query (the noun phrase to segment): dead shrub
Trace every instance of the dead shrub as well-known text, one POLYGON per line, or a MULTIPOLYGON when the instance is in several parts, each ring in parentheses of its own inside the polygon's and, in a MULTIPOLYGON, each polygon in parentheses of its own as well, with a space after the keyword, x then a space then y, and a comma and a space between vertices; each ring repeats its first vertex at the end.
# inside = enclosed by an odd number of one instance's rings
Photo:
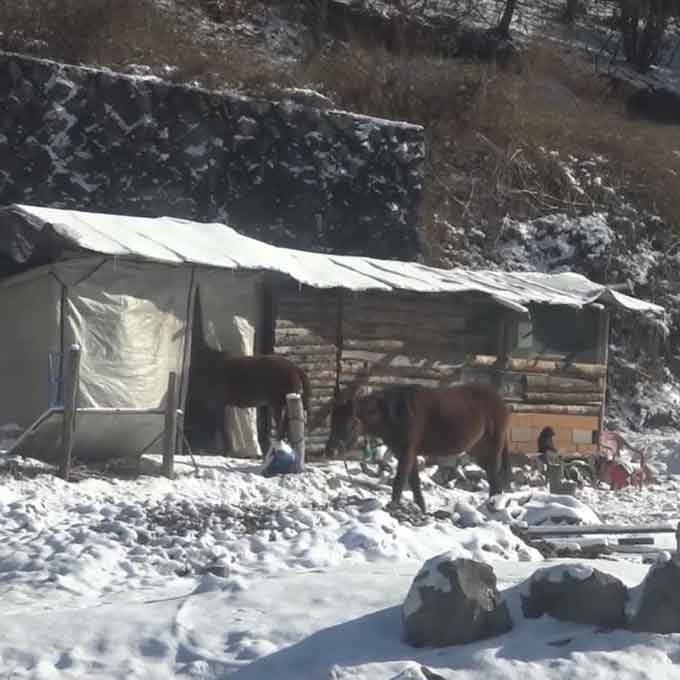
POLYGON ((151 60, 171 56, 169 46, 175 49, 178 36, 173 26, 150 0, 90 0, 83 2, 76 0, 16 0, 10 3, 3 3, 0 13, 0 24, 3 29, 4 48, 23 48, 30 52, 44 52, 55 58, 70 62, 81 62, 114 65, 151 60))

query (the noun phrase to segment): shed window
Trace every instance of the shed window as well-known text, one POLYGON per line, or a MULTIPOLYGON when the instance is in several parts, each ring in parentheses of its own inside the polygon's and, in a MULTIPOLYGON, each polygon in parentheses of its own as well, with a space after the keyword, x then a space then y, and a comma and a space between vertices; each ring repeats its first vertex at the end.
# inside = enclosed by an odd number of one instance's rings
POLYGON ((520 321, 517 326, 517 334, 513 355, 521 356, 568 357, 575 361, 592 362, 597 361, 598 325, 597 315, 590 310, 581 310, 560 306, 538 306, 531 309, 531 319, 520 321))

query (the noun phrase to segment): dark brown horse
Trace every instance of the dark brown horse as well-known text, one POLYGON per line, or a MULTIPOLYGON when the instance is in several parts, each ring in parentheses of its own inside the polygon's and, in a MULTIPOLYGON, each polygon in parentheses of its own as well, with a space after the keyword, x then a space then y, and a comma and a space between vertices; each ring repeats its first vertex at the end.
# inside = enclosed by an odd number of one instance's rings
POLYGON ((399 503, 405 482, 407 478, 416 502, 425 513, 425 506, 416 461, 417 455, 439 457, 466 452, 486 471, 491 496, 501 492, 509 483, 510 470, 508 446, 509 411, 499 394, 489 387, 478 385, 464 385, 442 389, 405 385, 390 388, 359 398, 354 394, 335 405, 331 415, 331 432, 326 448, 326 455, 335 455, 340 450, 345 451, 353 446, 361 434, 381 438, 398 459, 398 466, 392 489, 392 503, 399 503))
MULTIPOLYGON (((283 357, 272 355, 261 355, 237 357, 206 347, 200 347, 193 356, 186 413, 202 413, 216 427, 224 427, 224 411, 227 406, 244 408, 266 406, 271 408, 279 438, 284 438, 288 428, 288 417, 285 396, 290 393, 301 394, 304 409, 309 414, 310 387, 308 378, 304 370, 283 357)), ((225 430, 225 440, 229 441, 225 430)))

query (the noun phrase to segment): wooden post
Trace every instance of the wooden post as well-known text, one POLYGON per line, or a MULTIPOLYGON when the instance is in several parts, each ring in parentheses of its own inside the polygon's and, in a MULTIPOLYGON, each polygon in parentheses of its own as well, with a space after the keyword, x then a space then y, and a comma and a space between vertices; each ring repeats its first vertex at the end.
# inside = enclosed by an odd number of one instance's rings
POLYGON ((296 462, 296 472, 300 472, 304 470, 305 462, 305 414, 303 408, 301 396, 295 393, 291 393, 286 395, 291 446, 297 455, 296 462))
POLYGON ((560 464, 548 463, 546 467, 546 474, 548 478, 550 493, 555 494, 561 493, 562 485, 562 467, 560 464))
POLYGON ((174 457, 176 445, 177 425, 177 416, 178 410, 177 405, 176 372, 170 372, 166 397, 165 424, 163 442, 163 449, 162 472, 163 476, 172 479, 174 476, 174 457))
POLYGON ((59 473, 62 478, 68 481, 71 465, 71 458, 74 440, 75 426, 75 419, 77 407, 77 399, 79 384, 79 373, 81 349, 77 343, 70 347, 67 365, 67 375, 65 376, 62 430, 62 452, 59 473))
MULTIPOLYGON (((598 315, 598 343, 597 354, 599 363, 604 366, 605 371, 604 376, 599 417, 599 434, 601 434, 604 428, 604 424, 606 408, 607 377, 608 369, 609 340, 610 332, 610 312, 606 309, 602 309, 598 315)), ((598 452, 601 450, 599 442, 600 438, 598 435, 598 452)))

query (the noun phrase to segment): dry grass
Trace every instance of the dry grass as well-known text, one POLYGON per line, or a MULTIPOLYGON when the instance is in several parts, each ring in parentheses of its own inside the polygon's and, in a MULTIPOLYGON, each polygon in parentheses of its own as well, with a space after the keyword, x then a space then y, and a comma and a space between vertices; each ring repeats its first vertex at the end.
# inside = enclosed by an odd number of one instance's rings
POLYGON ((153 67, 176 66, 175 79, 197 80, 210 87, 239 87, 257 94, 271 95, 276 86, 318 84, 342 107, 366 114, 423 124, 429 141, 425 207, 426 240, 434 246, 443 236, 440 226, 444 221, 459 227, 480 226, 492 239, 506 213, 522 219, 557 209, 573 213, 605 204, 609 197, 594 190, 587 196, 575 192, 559 160, 571 155, 585 160, 599 154, 608 160, 600 168, 604 183, 626 193, 633 203, 659 215, 668 225, 680 225, 680 200, 677 189, 680 172, 680 132, 678 128, 633 120, 626 113, 621 99, 584 65, 548 46, 537 44, 503 70, 491 64, 443 60, 421 55, 397 56, 380 48, 358 43, 344 49, 338 46, 295 67, 274 63, 263 50, 251 49, 227 32, 219 39, 202 37, 198 29, 205 4, 225 22, 248 9, 254 0, 185 0, 184 15, 173 14, 148 0, 15 0, 0 4, 0 21, 4 46, 68 61, 120 67, 130 63, 144 63, 153 67), (545 151, 559 151, 559 157, 545 151))
POLYGON ((166 21, 150 0, 90 0, 83 2, 76 0, 15 0, 0 4, 0 19, 6 48, 22 48, 67 61, 107 64, 114 64, 135 62, 142 63, 164 47, 171 46, 177 37, 172 25, 166 21))
POLYGON ((120 69, 132 64, 144 64, 160 75, 181 81, 197 81, 208 87, 226 87, 243 88, 255 93, 266 94, 274 83, 285 83, 291 80, 288 71, 273 63, 261 53, 250 49, 228 34, 212 36, 201 33, 204 6, 208 6, 224 23, 237 18, 247 11, 254 0, 233 1, 187 0, 176 9, 162 6, 152 0, 13 0, 5 3, 0 2, 0 48, 73 63, 93 64, 120 69))
POLYGON ((606 81, 572 59, 538 43, 510 67, 502 70, 490 64, 449 62, 418 56, 400 58, 382 51, 357 48, 311 64, 305 76, 332 89, 341 105, 359 112, 425 124, 429 142, 425 229, 427 239, 434 242, 443 237, 438 225, 444 220, 461 227, 480 226, 493 237, 506 213, 521 218, 557 211, 577 213, 605 206, 611 195, 593 186, 586 195, 576 191, 566 175, 562 160, 570 156, 585 160, 600 156, 607 160, 598 166, 605 186, 612 186, 640 207, 659 215, 668 225, 680 225, 680 201, 676 189, 680 175, 680 130, 676 127, 659 125, 628 117, 622 100, 608 88, 606 81))

